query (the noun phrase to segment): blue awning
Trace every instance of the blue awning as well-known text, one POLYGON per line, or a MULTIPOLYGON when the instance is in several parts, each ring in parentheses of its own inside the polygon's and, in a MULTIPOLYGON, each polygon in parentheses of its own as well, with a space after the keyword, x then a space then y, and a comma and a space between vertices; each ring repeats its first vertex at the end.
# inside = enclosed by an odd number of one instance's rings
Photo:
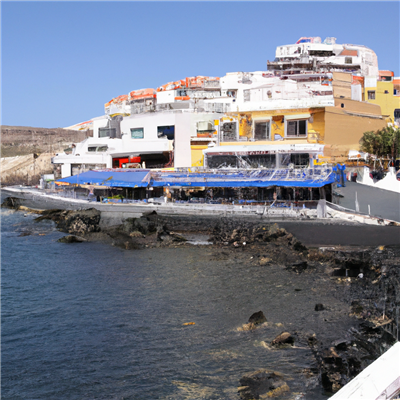
POLYGON ((99 171, 95 170, 91 170, 80 174, 57 180, 56 184, 86 185, 92 185, 108 187, 148 187, 150 180, 150 170, 138 170, 103 170, 99 171))
POLYGON ((183 187, 188 188, 193 187, 204 187, 215 188, 219 187, 224 188, 230 187, 232 188, 237 187, 235 188, 255 187, 264 188, 276 186, 281 187, 313 187, 318 188, 335 182, 335 179, 328 179, 330 180, 318 181, 309 180, 299 181, 282 181, 278 180, 264 181, 238 181, 206 180, 202 181, 200 180, 185 182, 178 182, 173 180, 159 181, 153 181, 150 186, 157 187, 183 187))
POLYGON ((154 187, 215 187, 213 188, 222 187, 271 187, 275 186, 286 187, 322 187, 328 184, 334 183, 336 179, 336 175, 332 170, 312 169, 293 171, 286 168, 278 169, 244 170, 221 172, 180 173, 178 172, 152 172, 152 180, 150 185, 154 187))
POLYGON ((126 170, 94 170, 70 177, 57 180, 55 184, 92 185, 108 187, 178 187, 187 188, 191 187, 234 188, 256 187, 263 188, 276 186, 281 187, 322 187, 328 184, 334 183, 337 179, 336 173, 331 170, 313 169, 294 171, 285 168, 281 169, 269 169, 252 171, 250 170, 244 170, 224 172, 189 172, 142 170, 136 170, 132 169, 126 170))

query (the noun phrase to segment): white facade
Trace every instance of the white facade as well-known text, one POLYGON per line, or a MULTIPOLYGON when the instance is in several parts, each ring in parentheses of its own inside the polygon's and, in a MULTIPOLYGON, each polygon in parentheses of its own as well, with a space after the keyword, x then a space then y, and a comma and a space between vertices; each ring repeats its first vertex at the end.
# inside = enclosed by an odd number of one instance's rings
POLYGON ((360 66, 360 72, 362 76, 379 76, 378 62, 377 57, 375 52, 367 47, 362 45, 346 44, 336 44, 336 38, 326 38, 323 43, 318 36, 313 38, 303 38, 297 41, 301 43, 278 46, 276 50, 275 59, 276 62, 282 61, 295 60, 301 61, 307 63, 314 60, 322 66, 336 66, 352 68, 355 66, 360 66))
POLYGON ((140 114, 123 117, 120 123, 120 137, 101 137, 101 129, 107 129, 111 119, 107 116, 93 120, 93 137, 88 138, 74 146, 71 154, 59 153, 52 160, 53 164, 61 164, 61 177, 63 178, 88 169, 113 168, 113 159, 120 157, 135 157, 147 155, 161 155, 171 153, 174 149, 174 167, 191 167, 191 155, 190 146, 191 138, 197 136, 197 127, 199 122, 214 127, 214 120, 220 118, 220 114, 206 113, 197 113, 187 110, 178 110, 140 114), (167 127, 175 133, 169 138, 161 133, 162 129, 167 127))
POLYGON ((266 72, 256 71, 257 72, 245 73, 241 72, 229 73, 220 80, 221 84, 221 94, 227 93, 231 94, 225 98, 230 101, 231 111, 242 112, 260 110, 268 110, 317 107, 334 106, 334 100, 331 82, 327 80, 332 78, 331 74, 312 74, 300 76, 298 75, 283 78, 274 76, 266 72), (327 87, 325 82, 329 82, 327 87))

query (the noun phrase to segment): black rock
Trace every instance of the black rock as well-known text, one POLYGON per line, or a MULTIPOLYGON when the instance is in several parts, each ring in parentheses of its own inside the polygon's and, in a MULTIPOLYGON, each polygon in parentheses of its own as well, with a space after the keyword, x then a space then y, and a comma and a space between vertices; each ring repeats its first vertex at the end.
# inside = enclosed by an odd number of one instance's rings
POLYGON ((300 273, 307 269, 308 265, 307 261, 300 261, 293 263, 291 266, 287 267, 287 269, 292 270, 298 273, 300 273))
POLYGON ((31 232, 22 232, 19 236, 19 237, 23 237, 31 235, 31 232))
POLYGON ((293 346, 294 342, 294 337, 288 332, 283 332, 277 336, 271 343, 272 346, 277 346, 277 347, 289 345, 293 346))
POLYGON ((255 372, 245 375, 240 380, 241 387, 238 388, 240 398, 246 400, 259 399, 262 395, 262 398, 276 397, 290 390, 283 378, 283 375, 277 372, 266 370, 260 370, 255 372))
POLYGON ((5 208, 18 209, 20 205, 20 200, 16 198, 11 197, 6 197, 1 205, 2 208, 5 208))
POLYGON ((63 243, 80 243, 88 240, 72 235, 67 235, 69 236, 65 236, 59 239, 58 238, 58 242, 63 243))
POLYGON ((319 303, 315 305, 315 311, 321 311, 325 309, 323 305, 324 304, 319 303))
POLYGON ((263 323, 268 321, 262 311, 260 311, 251 315, 248 321, 248 322, 253 324, 256 325, 262 324, 263 323))

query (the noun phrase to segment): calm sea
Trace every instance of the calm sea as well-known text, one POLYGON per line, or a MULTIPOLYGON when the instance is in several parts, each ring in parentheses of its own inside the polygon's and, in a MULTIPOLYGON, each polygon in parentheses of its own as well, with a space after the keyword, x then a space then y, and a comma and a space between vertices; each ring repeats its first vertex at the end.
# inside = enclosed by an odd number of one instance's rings
POLYGON ((311 390, 302 372, 313 364, 310 350, 306 346, 283 350, 268 350, 262 341, 270 341, 284 329, 274 324, 281 322, 287 327, 297 319, 295 308, 289 316, 283 310, 284 297, 294 292, 292 282, 278 269, 244 265, 229 257, 217 257, 211 246, 184 246, 169 249, 125 250, 98 243, 63 244, 56 241, 65 234, 58 232, 51 221, 34 223, 35 215, 1 209, 1 230, 2 360, 2 399, 238 399, 237 388, 242 375, 265 367, 285 373, 292 392, 308 391, 310 399, 326 399, 319 386, 311 390), (239 330, 251 314, 262 309, 269 320, 268 326, 249 332, 239 330), (186 326, 187 321, 196 323, 186 326))

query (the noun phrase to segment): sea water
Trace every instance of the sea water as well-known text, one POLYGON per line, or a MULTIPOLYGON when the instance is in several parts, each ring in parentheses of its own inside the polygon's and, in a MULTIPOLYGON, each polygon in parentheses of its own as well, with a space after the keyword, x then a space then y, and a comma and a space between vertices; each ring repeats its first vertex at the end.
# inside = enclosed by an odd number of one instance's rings
POLYGON ((326 399, 319 385, 309 388, 302 372, 314 364, 310 348, 299 346, 292 349, 272 350, 265 345, 283 330, 280 321, 287 324, 297 317, 295 308, 290 316, 284 313, 285 296, 295 293, 291 283, 278 284, 282 278, 280 270, 240 264, 229 257, 215 257, 212 246, 182 246, 164 249, 125 250, 100 243, 89 242, 68 244, 56 242, 64 234, 57 231, 51 221, 33 222, 36 215, 1 208, 2 378, 1 399, 238 399, 237 387, 243 374, 266 368, 284 373, 292 393, 308 392, 307 399, 326 399), (269 320, 267 325, 254 331, 245 331, 241 329, 252 313, 263 310, 269 320))

